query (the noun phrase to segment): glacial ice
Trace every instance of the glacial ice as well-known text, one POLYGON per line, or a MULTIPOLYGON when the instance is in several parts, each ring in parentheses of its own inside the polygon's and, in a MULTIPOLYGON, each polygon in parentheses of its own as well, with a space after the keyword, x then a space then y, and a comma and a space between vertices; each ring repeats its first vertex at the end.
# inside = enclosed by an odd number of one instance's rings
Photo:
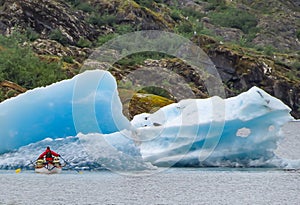
POLYGON ((80 132, 86 134, 95 132, 105 134, 115 132, 130 127, 130 122, 123 116, 121 102, 118 96, 116 81, 110 73, 94 70, 84 72, 70 80, 66 80, 53 84, 49 86, 35 89, 22 94, 17 97, 6 100, 0 104, 0 153, 11 151, 27 144, 37 142, 46 138, 58 138, 70 136, 75 136, 80 132))
POLYGON ((138 135, 142 140, 140 147, 142 155, 146 161, 149 161, 158 166, 252 166, 271 166, 275 157, 274 151, 281 136, 280 131, 281 126, 288 121, 293 119, 289 114, 290 108, 277 99, 271 96, 257 87, 253 87, 248 91, 237 96, 223 100, 217 97, 205 99, 188 99, 164 107, 155 113, 151 114, 144 113, 140 115, 135 116, 131 123, 137 128, 138 135))
POLYGON ((136 116, 130 123, 122 113, 122 105, 118 96, 117 86, 115 80, 109 72, 98 70, 84 72, 69 80, 65 80, 43 88, 34 89, 16 97, 5 101, 0 104, 0 162, 0 168, 27 164, 29 158, 33 159, 48 145, 71 161, 74 166, 100 165, 111 170, 128 170, 153 168, 152 165, 165 167, 174 166, 212 166, 247 167, 260 166, 264 167, 281 166, 284 162, 277 157, 274 153, 281 135, 281 126, 294 118, 289 114, 290 108, 280 101, 259 88, 255 87, 235 97, 224 99, 215 96, 207 99, 187 99, 164 107, 152 114, 144 113, 136 116))

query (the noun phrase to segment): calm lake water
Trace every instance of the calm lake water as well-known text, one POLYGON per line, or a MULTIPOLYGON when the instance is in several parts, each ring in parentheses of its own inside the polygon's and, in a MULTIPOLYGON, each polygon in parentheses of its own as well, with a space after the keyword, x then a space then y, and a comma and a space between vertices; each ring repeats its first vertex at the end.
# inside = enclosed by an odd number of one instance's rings
MULTIPOLYGON (((272 169, 264 169, 260 168, 254 169, 206 168, 172 168, 161 172, 146 176, 129 176, 107 171, 100 171, 96 172, 84 171, 80 174, 75 171, 64 171, 58 175, 44 175, 36 174, 32 171, 23 171, 17 175, 13 170, 0 170, 0 204, 53 204, 126 204, 234 204, 300 204, 300 171, 287 171, 272 169)), ((281 144, 277 152, 280 156, 292 159, 300 159, 299 123, 291 123, 284 128, 284 132, 289 135, 281 144)))
POLYGON ((107 171, 78 173, 70 171, 66 171, 59 175, 41 175, 28 171, 16 174, 12 171, 0 171, 0 187, 1 191, 0 200, 0 204, 42 204, 46 203, 55 204, 299 204, 300 200, 300 172, 290 172, 278 170, 262 169, 244 169, 240 170, 236 169, 172 169, 156 174, 148 176, 126 176, 107 171))

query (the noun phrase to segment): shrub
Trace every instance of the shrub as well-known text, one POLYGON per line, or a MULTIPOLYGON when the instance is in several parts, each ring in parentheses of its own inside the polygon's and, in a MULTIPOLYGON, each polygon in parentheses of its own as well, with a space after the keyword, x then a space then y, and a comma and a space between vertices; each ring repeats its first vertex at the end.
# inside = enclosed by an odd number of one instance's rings
POLYGON ((192 27, 191 23, 184 21, 186 22, 183 22, 176 27, 177 31, 180 33, 192 33, 193 31, 193 25, 192 27))
POLYGON ((48 85, 52 83, 66 78, 66 74, 62 71, 60 63, 52 63, 43 61, 38 58, 29 47, 20 46, 18 45, 19 39, 17 39, 13 36, 7 37, 0 35, 0 45, 2 49, 0 53, 0 76, 1 80, 8 80, 16 83, 25 88, 30 89, 36 87, 48 85), (7 46, 7 42, 11 42, 11 44, 7 46))
POLYGON ((205 16, 200 12, 194 9, 195 8, 186 7, 182 9, 182 11, 183 15, 193 17, 197 19, 200 19, 205 16))
POLYGON ((62 59, 63 62, 70 63, 70 64, 74 63, 74 61, 72 57, 70 56, 63 56, 62 59))
POLYGON ((77 46, 81 48, 88 47, 89 47, 93 44, 87 39, 85 39, 81 37, 80 38, 77 43, 77 46))
POLYGON ((135 0, 135 2, 139 4, 139 5, 150 9, 154 9, 155 7, 155 3, 162 3, 165 1, 163 0, 153 0, 155 1, 151 0, 153 1, 145 0, 135 0))
POLYGON ((230 7, 220 12, 214 12, 209 15, 210 19, 211 19, 213 24, 219 25, 224 27, 228 27, 240 29, 245 33, 249 33, 252 28, 256 27, 256 26, 258 22, 255 16, 245 11, 238 9, 230 7))
POLYGON ((114 28, 115 26, 115 30, 118 34, 122 35, 123 34, 129 33, 134 31, 136 29, 132 26, 134 25, 126 24, 123 24, 119 25, 115 25, 114 28))
POLYGON ((267 47, 266 45, 263 49, 263 51, 265 55, 272 56, 274 54, 275 50, 275 48, 273 46, 269 45, 267 47))
POLYGON ((296 70, 300 71, 300 62, 296 62, 292 63, 291 67, 296 70))
POLYGON ((55 29, 51 31, 49 35, 49 38, 52 40, 58 41, 60 43, 64 45, 68 43, 68 40, 62 33, 59 29, 55 29))
POLYGON ((116 16, 111 14, 107 14, 107 13, 102 15, 102 16, 96 13, 93 13, 89 18, 87 21, 89 22, 87 23, 91 23, 91 24, 100 26, 104 25, 108 25, 113 26, 116 22, 117 21, 116 16))
POLYGON ((115 34, 111 33, 113 34, 108 34, 104 36, 99 36, 97 42, 97 46, 100 46, 112 39, 117 35, 115 34))
POLYGON ((101 24, 104 25, 109 25, 111 26, 116 23, 116 16, 112 14, 105 14, 101 16, 101 24))
POLYGON ((181 12, 180 11, 176 9, 177 10, 172 10, 171 14, 170 12, 170 16, 174 21, 178 21, 181 20, 181 12))
POLYGON ((227 8, 226 3, 224 0, 202 0, 209 3, 206 7, 205 9, 208 10, 222 10, 227 8))
POLYGON ((94 9, 91 4, 84 2, 82 2, 78 4, 77 3, 76 8, 85 12, 86 12, 90 13, 94 11, 94 9))
POLYGON ((26 31, 26 36, 29 41, 34 41, 39 38, 39 34, 30 28, 27 28, 26 31))
POLYGON ((298 29, 296 33, 297 38, 300 39, 300 29, 298 29))
POLYGON ((81 2, 81 0, 66 0, 69 2, 73 5, 76 6, 80 4, 81 2))

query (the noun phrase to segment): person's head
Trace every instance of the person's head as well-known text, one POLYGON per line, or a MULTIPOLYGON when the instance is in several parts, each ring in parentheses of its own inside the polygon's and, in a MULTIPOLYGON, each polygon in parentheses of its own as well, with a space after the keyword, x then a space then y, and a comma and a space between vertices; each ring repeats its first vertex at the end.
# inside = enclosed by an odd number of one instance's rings
POLYGON ((50 150, 50 148, 51 147, 47 146, 47 150, 50 150))

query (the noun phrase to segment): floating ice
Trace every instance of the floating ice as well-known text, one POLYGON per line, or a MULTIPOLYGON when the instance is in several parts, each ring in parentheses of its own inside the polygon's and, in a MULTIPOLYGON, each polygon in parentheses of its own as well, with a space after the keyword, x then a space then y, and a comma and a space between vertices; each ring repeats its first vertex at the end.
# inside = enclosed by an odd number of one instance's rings
POLYGON ((252 166, 273 166, 274 159, 276 158, 274 152, 277 146, 278 139, 280 138, 280 127, 292 118, 289 113, 290 108, 277 99, 271 96, 257 87, 253 87, 249 91, 225 100, 215 97, 204 99, 191 99, 183 100, 178 103, 169 105, 152 114, 143 114, 135 116, 132 123, 137 129, 138 136, 142 139, 140 147, 141 153, 145 160, 149 161, 158 166, 252 166), (225 105, 225 109, 222 109, 222 105, 225 105))
POLYGON ((44 88, 34 89, 0 104, 0 154, 0 168, 14 166, 28 163, 28 158, 34 159, 48 145, 68 159, 75 166, 101 166, 114 170, 135 170, 152 168, 147 162, 157 166, 242 166, 246 167, 261 166, 286 166, 274 153, 281 135, 280 131, 283 124, 292 119, 289 108, 279 100, 256 87, 235 97, 224 99, 213 97, 206 99, 187 99, 164 107, 152 114, 145 113, 138 115, 130 122, 122 115, 122 106, 118 95, 115 79, 106 71, 95 70, 82 73, 70 80, 63 81, 44 88))
POLYGON ((0 153, 11 151, 25 145, 42 140, 48 137, 53 138, 57 138, 71 136, 76 136, 79 132, 87 134, 95 132, 105 134, 119 131, 130 127, 130 122, 123 116, 121 103, 118 94, 115 80, 109 72, 95 70, 88 71, 76 76, 72 79, 59 82, 46 87, 31 90, 14 98, 5 101, 0 104, 0 153))

